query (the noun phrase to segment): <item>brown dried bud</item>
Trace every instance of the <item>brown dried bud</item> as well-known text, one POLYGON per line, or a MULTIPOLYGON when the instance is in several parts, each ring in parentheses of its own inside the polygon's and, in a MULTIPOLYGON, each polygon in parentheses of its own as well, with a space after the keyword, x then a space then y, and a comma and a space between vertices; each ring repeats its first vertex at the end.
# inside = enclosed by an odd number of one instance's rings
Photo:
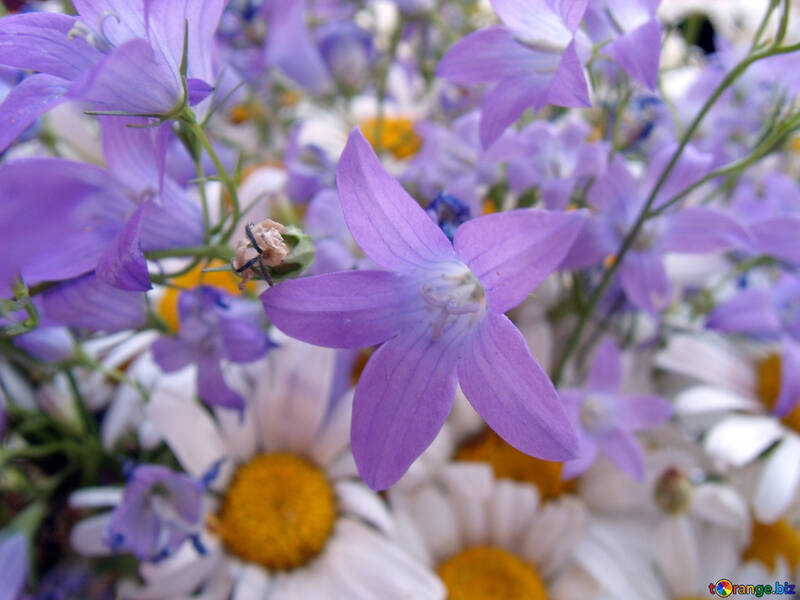
POLYGON ((255 225, 251 224, 246 226, 247 238, 238 241, 235 251, 235 256, 231 263, 234 270, 241 275, 240 290, 253 277, 254 269, 257 267, 267 281, 271 284, 271 279, 266 271, 266 267, 278 267, 290 253, 290 249, 281 235, 287 231, 283 225, 269 218, 255 225))

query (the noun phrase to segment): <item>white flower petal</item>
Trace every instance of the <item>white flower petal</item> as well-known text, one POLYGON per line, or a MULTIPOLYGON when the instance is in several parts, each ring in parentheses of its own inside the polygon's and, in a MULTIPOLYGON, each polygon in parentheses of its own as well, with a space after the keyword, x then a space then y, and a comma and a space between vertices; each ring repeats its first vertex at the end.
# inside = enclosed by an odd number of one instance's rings
POLYGON ((761 410, 761 404, 752 399, 722 388, 709 386, 697 386, 688 389, 676 396, 674 406, 676 413, 683 415, 691 415, 702 413, 720 411, 750 411, 757 412, 761 410))
POLYGON ((770 455, 766 458, 762 473, 756 488, 754 500, 754 512, 757 519, 764 523, 773 523, 783 516, 792 503, 797 498, 798 488, 800 484, 800 438, 795 435, 786 435, 770 455))
POLYGON ((338 502, 341 510, 348 515, 370 523, 387 535, 391 535, 394 527, 392 517, 385 504, 377 494, 373 492, 362 483, 353 481, 339 481, 335 486, 338 502))
POLYGON ((241 572, 237 575, 231 600, 265 600, 270 586, 270 580, 269 575, 265 569, 251 564, 243 565, 241 572))
POLYGON ((665 518, 659 524, 656 529, 655 538, 656 561, 673 594, 677 596, 687 596, 694 593, 700 574, 697 570, 698 558, 697 545, 691 525, 688 519, 682 516, 665 518))
POLYGON ((533 485, 515 482, 510 480, 499 480, 496 484, 492 496, 487 505, 490 540, 493 544, 510 549, 536 511, 539 501, 539 496, 533 485))
POLYGON ((87 518, 77 523, 72 529, 70 533, 70 546, 78 553, 90 557, 97 557, 111 555, 111 550, 103 541, 103 537, 111 518, 111 513, 106 513, 87 518))
POLYGON ((123 495, 123 489, 118 487, 93 487, 91 488, 83 488, 71 494, 68 502, 70 507, 76 509, 88 508, 109 507, 115 506, 121 502, 123 495))
POLYGON ((731 415, 722 420, 708 432, 704 444, 707 451, 714 456, 725 460, 736 467, 741 467, 754 459, 779 438, 783 433, 783 428, 777 419, 769 416, 755 416, 731 415))
POLYGON ((691 511, 693 515, 698 516, 710 523, 734 529, 742 527, 749 528, 749 517, 747 505, 743 498, 730 486, 714 483, 705 483, 694 487, 691 511))
POLYGON ((436 488, 429 486, 408 497, 408 510, 426 544, 431 551, 435 560, 438 561, 450 556, 459 550, 463 543, 458 525, 451 504, 442 492, 436 488))
POLYGON ((350 426, 352 411, 352 403, 353 395, 352 391, 344 395, 333 408, 323 429, 319 432, 309 450, 309 454, 321 467, 326 467, 342 454, 349 445, 350 439, 350 426))

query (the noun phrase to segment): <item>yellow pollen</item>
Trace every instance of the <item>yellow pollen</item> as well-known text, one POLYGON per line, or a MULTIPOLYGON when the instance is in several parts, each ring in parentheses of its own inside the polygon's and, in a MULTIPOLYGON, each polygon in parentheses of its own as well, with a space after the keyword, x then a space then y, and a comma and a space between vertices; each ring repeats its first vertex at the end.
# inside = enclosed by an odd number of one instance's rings
MULTIPOLYGON (((781 382, 781 373, 782 363, 780 355, 775 354, 771 354, 758 365, 758 377, 757 392, 760 400, 768 410, 772 410, 776 403, 780 392, 781 382)), ((795 408, 781 419, 784 424, 796 432, 800 433, 800 402, 795 408)))
POLYGON ((379 127, 378 119, 370 118, 361 122, 360 127, 364 135, 374 148, 380 136, 379 146, 385 151, 393 155, 396 159, 400 160, 410 157, 417 153, 423 143, 414 130, 414 124, 412 120, 404 117, 384 117, 379 127))
POLYGON ((498 208, 495 202, 492 198, 486 198, 483 203, 482 208, 482 214, 490 214, 498 212, 498 208))
POLYGON ((795 153, 800 153, 800 135, 793 137, 790 141, 790 146, 791 150, 795 153))
POLYGON ((603 265, 605 269, 609 269, 613 267, 616 261, 616 255, 612 253, 607 256, 603 261, 603 265))
POLYGON ((543 500, 555 498, 575 490, 573 480, 565 482, 561 480, 562 463, 546 461, 526 455, 505 442, 491 429, 486 428, 479 436, 466 442, 457 450, 455 458, 458 460, 474 462, 485 462, 490 464, 496 477, 534 484, 538 488, 543 500))
POLYGON ((303 565, 319 554, 332 532, 336 516, 336 507, 333 489, 322 472, 304 459, 289 453, 259 454, 249 462, 239 468, 224 498, 216 527, 225 546, 233 554, 244 560, 275 570, 289 570, 303 565))
POLYGON ((547 591, 540 577, 533 567, 507 551, 494 547, 479 546, 462 551, 441 564, 437 569, 437 573, 444 583, 448 592, 448 600, 547 600, 547 591))
MULTIPOLYGON (((157 312, 166 323, 172 331, 177 331, 179 326, 178 311, 178 295, 182 289, 190 289, 201 284, 221 288, 234 294, 239 294, 238 285, 239 279, 229 271, 203 272, 203 269, 227 265, 223 261, 215 260, 206 265, 201 264, 191 271, 172 280, 175 287, 166 288, 158 304, 157 312)), ((251 283, 246 289, 252 292, 254 288, 251 283)))
POLYGON ((350 377, 351 384, 355 387, 367 363, 373 352, 372 349, 362 349, 356 356, 351 366, 350 377))
POLYGON ((258 103, 249 102, 236 105, 229 111, 228 115, 229 119, 233 124, 238 125, 247 122, 247 121, 258 120, 264 117, 264 112, 262 108, 258 103))
POLYGON ((783 557, 789 564, 793 572, 800 564, 800 533, 785 520, 781 520, 771 525, 766 525, 755 521, 753 526, 751 543, 744 553, 744 558, 757 560, 773 572, 776 568, 778 557, 783 557))

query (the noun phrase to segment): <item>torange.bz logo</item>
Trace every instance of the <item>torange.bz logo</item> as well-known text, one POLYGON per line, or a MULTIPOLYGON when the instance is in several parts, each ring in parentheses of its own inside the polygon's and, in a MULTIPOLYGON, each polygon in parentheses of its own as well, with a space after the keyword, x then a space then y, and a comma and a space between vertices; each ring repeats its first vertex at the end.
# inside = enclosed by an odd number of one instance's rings
POLYGON ((726 597, 730 596, 733 592, 733 584, 729 580, 725 579, 720 579, 714 586, 714 590, 716 594, 721 597, 726 597))

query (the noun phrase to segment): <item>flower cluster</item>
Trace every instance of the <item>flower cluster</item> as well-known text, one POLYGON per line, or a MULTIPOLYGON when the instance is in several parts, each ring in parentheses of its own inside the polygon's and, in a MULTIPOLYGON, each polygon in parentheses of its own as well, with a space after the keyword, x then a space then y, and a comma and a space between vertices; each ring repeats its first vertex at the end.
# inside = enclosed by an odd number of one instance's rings
POLYGON ((796 583, 800 577, 800 271, 800 10, 785 0, 509 0, 3 0, 0 20, 0 600, 79 598, 352 599, 690 600, 706 595, 718 580, 796 583))

